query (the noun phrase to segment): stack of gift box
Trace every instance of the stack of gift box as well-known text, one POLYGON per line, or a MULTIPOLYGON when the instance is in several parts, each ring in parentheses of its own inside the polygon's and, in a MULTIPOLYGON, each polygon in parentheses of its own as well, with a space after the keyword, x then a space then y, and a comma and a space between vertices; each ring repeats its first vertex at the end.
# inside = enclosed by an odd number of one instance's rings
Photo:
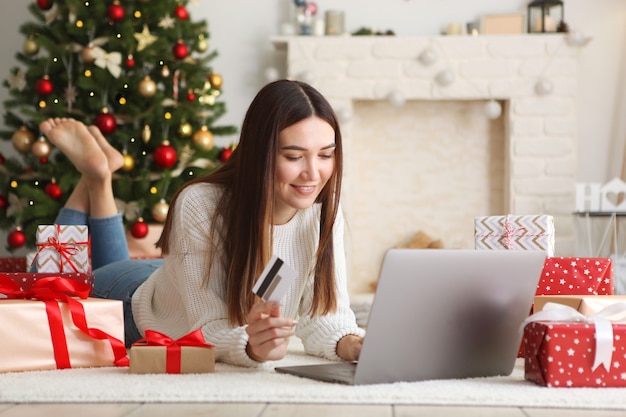
POLYGON ((509 215, 479 217, 475 218, 475 249, 504 250, 542 250, 547 256, 538 283, 535 299, 529 317, 523 325, 523 337, 519 356, 524 358, 525 378, 538 384, 553 387, 605 387, 626 386, 626 296, 614 296, 613 261, 609 258, 554 257, 554 222, 551 215, 509 215))
POLYGON ((0 260, 0 311, 4 322, 0 329, 0 372, 111 366, 130 366, 130 373, 188 373, 213 372, 215 362, 213 346, 205 343, 201 332, 197 331, 176 340, 155 332, 148 331, 146 337, 131 347, 131 363, 124 342, 124 322, 122 301, 96 298, 91 297, 94 281, 90 259, 90 244, 87 226, 53 225, 41 225, 37 232, 37 251, 25 258, 7 258, 0 260))

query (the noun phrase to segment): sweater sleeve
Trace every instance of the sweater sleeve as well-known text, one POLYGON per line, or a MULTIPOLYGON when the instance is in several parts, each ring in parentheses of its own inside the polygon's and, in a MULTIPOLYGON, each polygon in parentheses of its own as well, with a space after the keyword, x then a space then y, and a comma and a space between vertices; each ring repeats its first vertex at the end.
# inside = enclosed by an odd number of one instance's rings
MULTIPOLYGON (((303 295, 300 311, 300 320, 296 330, 296 335, 302 340, 305 350, 309 354, 335 360, 342 360, 336 353, 337 344, 342 337, 351 334, 364 336, 365 331, 357 325, 354 313, 351 309, 347 281, 346 258, 344 246, 344 218, 340 209, 335 223, 333 233, 336 290, 337 298, 337 312, 321 316, 311 316, 309 312, 312 304, 313 292, 313 279, 309 280, 303 295)), ((317 233, 317 230, 311 232, 317 233)))
POLYGON ((218 248, 214 257, 215 246, 211 243, 211 223, 219 194, 213 185, 195 185, 182 192, 177 200, 176 213, 172 226, 169 254, 164 259, 163 267, 159 270, 143 285, 136 291, 141 293, 133 297, 133 312, 139 312, 136 320, 140 329, 151 328, 177 338, 199 328, 202 329, 205 340, 215 346, 216 360, 240 366, 254 367, 262 364, 249 358, 246 352, 248 337, 244 326, 234 327, 229 323, 225 298, 225 280, 224 261, 218 248))

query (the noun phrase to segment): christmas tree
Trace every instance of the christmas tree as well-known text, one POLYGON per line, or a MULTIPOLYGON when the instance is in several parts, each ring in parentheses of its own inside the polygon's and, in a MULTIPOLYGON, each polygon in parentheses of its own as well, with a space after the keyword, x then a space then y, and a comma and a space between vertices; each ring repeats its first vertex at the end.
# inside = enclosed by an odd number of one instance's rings
POLYGON ((49 117, 71 117, 98 126, 109 142, 124 155, 124 167, 114 174, 113 187, 119 208, 134 237, 146 236, 148 222, 164 222, 172 195, 184 182, 215 169, 230 153, 233 147, 219 148, 214 146, 214 135, 231 135, 237 130, 232 126, 215 126, 216 120, 226 112, 225 105, 220 99, 223 78, 209 64, 218 54, 209 48, 208 24, 204 21, 192 22, 184 0, 38 0, 28 7, 35 21, 22 24, 19 31, 26 39, 16 57, 24 68, 14 68, 3 85, 9 89, 9 98, 5 103, 4 130, 0 131, 0 139, 11 141, 19 157, 0 157, 0 210, 6 214, 0 217, 0 228, 9 231, 7 240, 9 252, 23 246, 34 247, 37 225, 52 224, 57 213, 79 179, 79 175, 70 162, 39 133, 38 124, 49 117))

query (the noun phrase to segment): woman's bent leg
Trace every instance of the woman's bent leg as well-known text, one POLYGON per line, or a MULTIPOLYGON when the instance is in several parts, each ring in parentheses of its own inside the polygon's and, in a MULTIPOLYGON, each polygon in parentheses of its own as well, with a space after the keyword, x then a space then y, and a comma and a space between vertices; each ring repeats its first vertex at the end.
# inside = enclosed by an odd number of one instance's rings
POLYGON ((147 259, 145 260, 124 260, 109 264, 94 271, 95 281, 93 295, 98 298, 112 299, 123 301, 124 318, 125 326, 125 344, 128 347, 143 336, 137 328, 133 317, 131 299, 136 289, 158 268, 162 265, 162 259, 147 259))
POLYGON ((84 212, 77 210, 69 208, 63 207, 59 212, 55 220, 55 224, 64 225, 88 225, 88 214, 84 212))
POLYGON ((119 212, 115 216, 100 218, 89 217, 89 228, 91 235, 91 252, 92 266, 94 270, 115 262, 126 260, 130 259, 122 216, 119 212))

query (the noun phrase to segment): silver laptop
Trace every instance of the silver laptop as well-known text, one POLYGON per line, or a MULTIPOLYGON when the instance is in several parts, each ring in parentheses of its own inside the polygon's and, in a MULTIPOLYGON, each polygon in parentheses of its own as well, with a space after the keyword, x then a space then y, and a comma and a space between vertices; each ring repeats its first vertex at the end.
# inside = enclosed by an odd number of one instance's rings
POLYGON ((522 337, 520 326, 529 314, 546 255, 543 251, 507 250, 390 249, 385 255, 375 296, 367 324, 367 331, 358 363, 344 362, 314 365, 277 367, 275 371, 326 381, 356 385, 395 382, 508 375, 512 373, 522 337))

